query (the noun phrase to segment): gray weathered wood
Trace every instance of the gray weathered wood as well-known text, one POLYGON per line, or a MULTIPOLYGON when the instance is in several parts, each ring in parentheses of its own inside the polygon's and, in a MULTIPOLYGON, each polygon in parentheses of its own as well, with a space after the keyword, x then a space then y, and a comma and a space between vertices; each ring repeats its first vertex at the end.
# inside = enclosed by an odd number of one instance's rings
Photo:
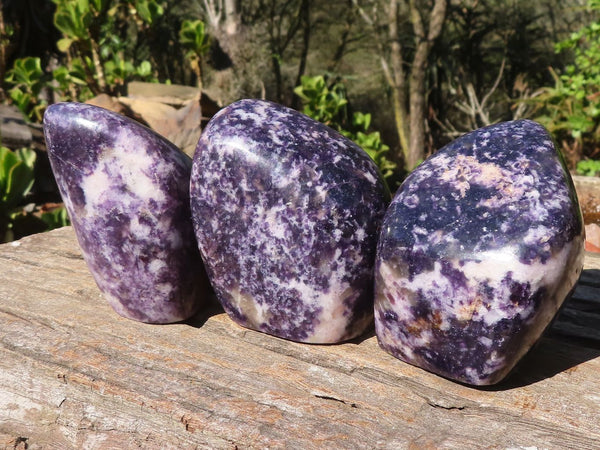
POLYGON ((577 291, 552 329, 506 383, 492 389, 476 389, 448 381, 396 360, 379 349, 373 332, 358 341, 337 345, 323 346, 292 343, 238 327, 217 306, 186 323, 159 326, 138 323, 116 316, 101 296, 83 262, 71 227, 0 245, 0 447, 14 448, 268 448, 525 448, 600 448, 600 257, 586 254, 586 268, 577 291))

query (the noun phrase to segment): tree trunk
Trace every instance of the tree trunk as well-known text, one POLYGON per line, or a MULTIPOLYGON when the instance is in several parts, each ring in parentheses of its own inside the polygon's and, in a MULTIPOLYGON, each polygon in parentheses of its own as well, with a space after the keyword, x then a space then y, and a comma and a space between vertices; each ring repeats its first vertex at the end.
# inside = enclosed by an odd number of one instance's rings
POLYGON ((327 66, 327 71, 332 73, 336 71, 346 51, 346 49, 350 35, 351 30, 357 14, 353 0, 347 0, 347 4, 344 28, 333 56, 327 66))
POLYGON ((235 0, 203 0, 203 8, 207 18, 211 33, 216 39, 223 50, 234 63, 238 56, 237 53, 239 40, 241 39, 242 30, 241 17, 235 0))
POLYGON ((399 12, 399 0, 390 0, 388 14, 390 19, 388 28, 389 50, 389 58, 385 58, 383 48, 379 49, 382 54, 381 61, 386 80, 391 89, 393 112, 404 164, 407 170, 411 170, 424 158, 427 62, 432 44, 440 35, 446 14, 447 0, 436 0, 428 18, 429 30, 425 31, 425 26, 415 0, 409 0, 408 5, 411 21, 415 35, 415 53, 408 77, 404 68, 405 60, 399 34, 399 22, 401 14, 399 12))
POLYGON ((283 81, 281 71, 281 56, 277 53, 274 52, 271 57, 273 73, 275 80, 275 97, 277 102, 282 103, 283 101, 283 86, 282 88, 283 81))
MULTIPOLYGON (((310 21, 310 0, 302 0, 299 13, 302 23, 303 32, 302 47, 298 69, 298 70, 294 86, 299 86, 301 83, 301 79, 305 72, 310 41, 311 22, 310 21)), ((292 99, 292 108, 297 109, 301 106, 300 98, 295 94, 292 99)))
POLYGON ((196 76, 197 80, 197 85, 200 97, 201 99, 203 89, 202 72, 202 60, 198 54, 197 57, 193 58, 191 61, 191 66, 192 70, 196 76))
POLYGON ((425 67, 415 67, 413 64, 413 69, 411 70, 409 99, 410 103, 410 135, 409 148, 406 157, 406 167, 409 171, 413 169, 424 159, 425 135, 425 105, 426 101, 425 96, 425 67))
POLYGON ((230 36, 238 34, 241 26, 241 18, 237 8, 236 0, 225 0, 224 3, 225 12, 224 13, 224 25, 225 33, 230 36))
POLYGON ((415 0, 410 0, 409 4, 412 25, 415 33, 415 54, 410 72, 409 100, 410 108, 410 137, 408 153, 405 161, 407 169, 411 170, 424 158, 426 94, 426 83, 428 59, 432 44, 440 35, 446 14, 447 0, 436 0, 429 16, 429 29, 427 33, 415 0))
POLYGON ((271 52, 271 61, 275 80, 276 102, 285 103, 284 78, 281 69, 282 63, 286 52, 300 28, 304 29, 303 37, 302 52, 298 69, 298 75, 296 81, 296 85, 300 84, 300 79, 305 69, 310 37, 310 0, 303 0, 298 4, 297 9, 292 7, 296 5, 291 2, 286 3, 282 8, 275 0, 271 0, 269 16, 267 23, 269 39, 269 49, 271 52), (285 23, 287 18, 290 23, 285 23))
POLYGON ((399 39, 398 26, 399 17, 398 6, 398 0, 391 0, 390 3, 389 13, 391 20, 389 28, 391 73, 387 73, 388 81, 392 91, 392 104, 397 131, 402 152, 406 167, 410 168, 408 164, 409 152, 409 138, 408 115, 406 97, 406 76, 404 71, 401 44, 399 39))

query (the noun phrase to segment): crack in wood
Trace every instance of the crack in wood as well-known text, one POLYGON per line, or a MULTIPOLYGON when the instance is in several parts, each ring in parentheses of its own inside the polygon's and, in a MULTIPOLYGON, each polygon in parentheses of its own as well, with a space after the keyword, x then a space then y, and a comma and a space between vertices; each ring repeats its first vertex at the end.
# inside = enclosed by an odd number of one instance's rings
POLYGON ((23 259, 19 257, 13 257, 5 255, 0 255, 0 259, 4 259, 11 262, 16 263, 22 264, 35 267, 42 267, 42 264, 39 263, 34 261, 28 260, 23 259))
POLYGON ((68 259, 75 260, 84 260, 83 256, 81 253, 69 252, 51 252, 57 256, 64 257, 68 259))
POLYGON ((33 324, 34 322, 32 319, 25 317, 7 309, 2 308, 1 310, 0 308, 0 314, 4 314, 10 317, 12 317, 20 320, 26 323, 28 323, 33 324))
POLYGON ((349 406, 353 408, 358 408, 357 404, 355 403, 351 403, 341 399, 327 395, 313 394, 316 398, 327 400, 335 401, 349 406))
POLYGON ((436 408, 440 408, 446 410, 463 410, 467 408, 467 407, 463 405, 459 406, 451 405, 445 405, 431 400, 427 400, 427 404, 432 407, 436 408))

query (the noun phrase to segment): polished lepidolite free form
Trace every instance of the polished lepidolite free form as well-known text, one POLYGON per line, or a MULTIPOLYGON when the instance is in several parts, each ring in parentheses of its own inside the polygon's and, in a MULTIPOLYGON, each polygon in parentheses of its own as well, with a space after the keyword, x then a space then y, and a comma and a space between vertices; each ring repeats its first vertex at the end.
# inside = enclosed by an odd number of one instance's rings
POLYGON ((225 108, 213 117, 201 136, 194 158, 191 186, 192 213, 196 234, 210 280, 219 300, 230 317, 240 325, 294 341, 317 343, 333 343, 359 336, 372 323, 373 305, 373 268, 378 231, 385 211, 388 193, 376 166, 363 150, 338 133, 298 112, 273 103, 257 100, 242 100, 225 108))
POLYGON ((450 144, 428 159, 407 178, 395 196, 385 216, 379 241, 376 268, 375 325, 380 345, 391 354, 407 362, 448 378, 475 385, 490 385, 502 380, 537 340, 552 320, 578 280, 583 264, 583 224, 575 191, 570 177, 547 131, 534 121, 522 120, 490 126, 465 135, 450 144))
POLYGON ((49 107, 44 116, 44 129, 51 166, 85 259, 97 284, 117 313, 127 318, 150 323, 167 323, 183 320, 194 314, 201 304, 208 288, 193 231, 189 203, 189 183, 192 160, 161 136, 131 120, 98 107, 76 103, 60 103, 49 107))

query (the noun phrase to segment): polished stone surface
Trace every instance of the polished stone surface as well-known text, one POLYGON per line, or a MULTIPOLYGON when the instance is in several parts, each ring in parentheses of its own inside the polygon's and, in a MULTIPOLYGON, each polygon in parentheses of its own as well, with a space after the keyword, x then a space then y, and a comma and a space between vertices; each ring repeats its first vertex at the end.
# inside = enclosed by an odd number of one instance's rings
POLYGON ((291 340, 315 343, 331 343, 350 339, 363 333, 372 323, 373 303, 373 268, 377 236, 388 198, 387 190, 375 165, 363 150, 336 132, 298 112, 273 103, 256 100, 241 100, 221 110, 204 130, 194 157, 191 187, 192 212, 196 234, 213 288, 229 316, 240 325, 291 340))
POLYGON ((548 133, 542 126, 532 121, 521 120, 498 124, 469 133, 441 149, 410 174, 396 194, 386 214, 377 250, 375 316, 376 331, 381 347, 400 359, 445 377, 474 385, 494 384, 504 378, 541 335, 573 288, 582 270, 583 256, 583 227, 581 214, 572 182, 548 133))
POLYGON ((118 314, 135 320, 153 323, 168 323, 186 319, 198 310, 209 290, 194 236, 189 205, 189 181, 192 161, 161 136, 131 120, 98 107, 76 103, 60 103, 48 107, 44 117, 44 129, 51 165, 87 264, 99 287, 118 314))

